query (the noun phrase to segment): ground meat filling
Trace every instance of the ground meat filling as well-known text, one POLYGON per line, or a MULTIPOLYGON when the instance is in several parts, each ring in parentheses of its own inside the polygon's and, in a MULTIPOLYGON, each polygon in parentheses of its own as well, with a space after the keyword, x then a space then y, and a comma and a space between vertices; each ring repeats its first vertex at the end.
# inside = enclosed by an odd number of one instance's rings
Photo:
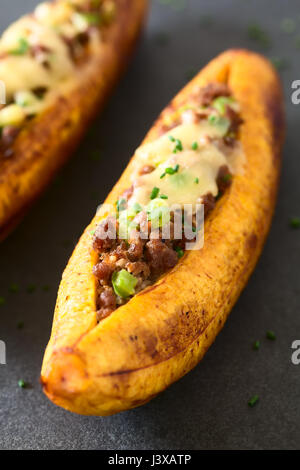
POLYGON ((226 84, 222 83, 210 83, 205 87, 200 89, 199 92, 198 98, 200 105, 205 106, 209 106, 215 98, 222 96, 230 97, 231 93, 231 92, 229 88, 226 84))
MULTIPOLYGON (((141 210, 135 217, 134 221, 136 226, 130 233, 127 240, 113 239, 108 238, 114 226, 118 234, 118 221, 116 217, 108 216, 97 228, 94 235, 93 246, 98 255, 98 262, 94 267, 93 272, 97 280, 97 320, 100 321, 108 316, 119 306, 125 303, 134 295, 149 285, 153 284, 158 277, 174 267, 183 255, 186 241, 187 241, 183 232, 180 239, 176 239, 174 235, 174 214, 170 217, 170 236, 167 240, 163 239, 162 228, 152 230, 149 236, 148 235, 151 224, 145 210, 141 210), (114 276, 124 270, 126 275, 134 275, 134 294, 123 297, 115 286, 114 276), (107 233, 108 237, 103 240, 103 231, 107 233)), ((231 97, 231 92, 225 84, 213 83, 200 90, 198 95, 193 96, 193 100, 198 106, 206 108, 194 111, 189 117, 184 111, 176 125, 186 122, 196 122, 201 119, 207 119, 212 101, 220 96, 225 97, 231 97)), ((214 208, 216 201, 226 190, 231 183, 232 177, 227 166, 225 165, 220 168, 217 180, 219 193, 216 198, 210 193, 203 196, 204 212, 205 217, 214 208)), ((225 110, 225 115, 230 121, 230 127, 227 135, 217 143, 218 147, 228 153, 236 138, 239 127, 242 122, 238 113, 228 106, 225 110)), ((130 187, 120 196, 125 206, 133 193, 133 187, 130 187)), ((140 169, 139 174, 144 175, 152 172, 156 168, 151 165, 146 165, 140 169)), ((174 127, 173 123, 163 131, 167 132, 174 127)), ((192 222, 195 228, 195 215, 192 222)))

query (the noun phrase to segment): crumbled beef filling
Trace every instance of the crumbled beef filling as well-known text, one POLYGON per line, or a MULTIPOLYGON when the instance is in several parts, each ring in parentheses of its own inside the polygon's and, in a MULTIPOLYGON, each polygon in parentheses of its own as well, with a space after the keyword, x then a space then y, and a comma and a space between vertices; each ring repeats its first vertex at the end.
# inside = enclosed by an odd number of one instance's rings
POLYGON ((2 137, 1 141, 2 147, 5 148, 9 147, 13 142, 16 137, 20 131, 21 130, 17 127, 13 126, 5 126, 2 130, 1 139, 2 137))
MULTIPOLYGON (((107 317, 119 306, 127 302, 128 298, 122 298, 115 293, 112 287, 112 275, 124 268, 137 279, 135 294, 153 283, 157 278, 175 266, 182 255, 186 241, 194 241, 186 239, 183 232, 179 240, 174 237, 174 223, 171 215, 170 228, 170 237, 166 240, 162 238, 162 232, 161 228, 154 230, 148 235, 151 223, 148 219, 146 211, 142 210, 135 217, 136 228, 131 231, 127 241, 110 239, 113 229, 118 233, 118 222, 115 217, 109 215, 97 228, 94 235, 93 246, 99 257, 98 263, 94 267, 93 272, 98 281, 97 286, 98 297, 97 302, 97 320, 99 321, 107 317), (105 231, 108 238, 102 239, 105 231)), ((200 90, 197 96, 193 98, 197 105, 209 107, 212 101, 219 96, 231 96, 229 88, 223 84, 213 83, 200 90)), ((229 133, 231 137, 221 138, 217 145, 228 152, 236 137, 236 133, 242 121, 237 113, 232 108, 226 107, 226 117, 230 119, 231 125, 229 133)), ((220 197, 231 183, 231 175, 227 166, 222 166, 219 171, 217 182, 220 197)), ((204 110, 192 111, 193 115, 182 114, 181 123, 177 121, 175 125, 185 122, 194 122, 207 117, 208 113, 204 110)), ((205 217, 214 207, 217 199, 210 193, 202 197, 205 217)), ((121 197, 126 205, 133 192, 133 186, 124 191, 121 197)), ((151 165, 146 165, 140 169, 139 175, 151 173, 155 168, 151 165)), ((163 131, 167 132, 173 127, 174 123, 163 131)), ((195 228, 195 215, 192 223, 195 228)))
POLYGON ((154 166, 150 165, 146 165, 140 170, 139 174, 142 175, 151 173, 155 168, 154 166))
POLYGON ((224 83, 220 83, 214 82, 216 83, 211 83, 209 84, 205 87, 200 89, 199 91, 198 100, 201 106, 209 106, 214 99, 220 96, 230 96, 231 94, 229 87, 225 84, 224 83))
POLYGON ((158 239, 154 239, 146 243, 145 250, 145 258, 149 265, 150 271, 154 276, 158 276, 164 272, 172 268, 177 264, 178 258, 177 252, 172 249, 168 247, 163 241, 158 239))

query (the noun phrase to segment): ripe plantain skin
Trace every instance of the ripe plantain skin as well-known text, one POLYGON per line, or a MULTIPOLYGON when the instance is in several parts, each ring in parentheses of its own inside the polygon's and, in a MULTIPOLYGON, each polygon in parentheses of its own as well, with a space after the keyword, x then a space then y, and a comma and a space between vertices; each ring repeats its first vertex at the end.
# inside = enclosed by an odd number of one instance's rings
POLYGON ((90 55, 74 77, 74 82, 73 86, 56 99, 52 106, 30 123, 18 136, 13 146, 14 154, 9 158, 0 158, 0 240, 4 239, 23 217, 24 214, 76 148, 94 116, 103 108, 120 75, 126 66, 142 27, 149 0, 116 0, 118 14, 105 33, 105 45, 103 50, 90 55))
MULTIPOLYGON (((176 266, 153 285, 140 293, 106 319, 97 324, 95 308, 95 282, 91 271, 95 261, 91 247, 92 231, 100 218, 95 218, 83 234, 65 270, 59 291, 51 338, 45 354, 41 379, 45 393, 54 403, 76 413, 91 415, 108 415, 138 406, 148 401, 194 367, 201 359, 223 326, 228 315, 246 284, 261 252, 270 224, 275 204, 280 168, 280 154, 284 136, 284 115, 281 88, 276 72, 263 57, 245 50, 229 50, 218 57, 202 70, 198 76, 179 93, 172 103, 175 108, 181 106, 197 84, 201 86, 213 81, 227 82, 241 106, 241 115, 245 122, 241 131, 241 139, 247 159, 244 173, 234 177, 231 186, 205 221, 205 241, 203 250, 187 252, 176 266)), ((113 203, 128 185, 132 166, 132 160, 108 198, 106 203, 113 203)), ((161 116, 144 141, 151 141, 157 137, 161 116)), ((162 116, 171 112, 167 107, 162 116)))

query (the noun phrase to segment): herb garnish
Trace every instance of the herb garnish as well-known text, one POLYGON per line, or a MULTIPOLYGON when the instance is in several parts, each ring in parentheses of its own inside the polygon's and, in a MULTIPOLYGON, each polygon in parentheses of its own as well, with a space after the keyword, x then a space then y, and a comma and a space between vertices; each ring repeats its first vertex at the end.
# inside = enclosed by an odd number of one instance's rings
POLYGON ((293 228, 300 228, 300 217, 294 217, 290 219, 290 226, 293 228))
POLYGON ((289 66, 290 65, 287 59, 278 57, 274 57, 270 59, 273 65, 276 69, 280 71, 281 70, 287 69, 289 66))
POLYGON ((36 285, 32 284, 27 287, 27 291, 28 293, 32 293, 35 292, 36 288, 36 285))
POLYGON ((248 34, 249 38, 258 42, 262 47, 266 47, 266 48, 270 46, 270 40, 268 35, 258 24, 254 23, 248 26, 248 34))
POLYGON ((99 25, 101 20, 100 15, 99 13, 94 13, 90 12, 84 13, 80 12, 82 13, 77 13, 90 25, 99 25))
POLYGON ((184 252, 181 248, 177 247, 175 249, 176 253, 177 251, 178 258, 179 258, 183 257, 184 253, 184 252))
POLYGON ((173 152, 174 153, 178 153, 176 152, 181 151, 183 150, 182 141, 179 139, 174 138, 171 134, 169 137, 169 139, 170 141, 176 144, 174 149, 173 152))
POLYGON ((231 181, 232 179, 232 175, 229 173, 227 174, 222 177, 222 181, 225 183, 227 183, 231 181))
POLYGON ((19 287, 18 284, 14 283, 12 283, 9 288, 9 291, 12 293, 16 293, 19 291, 19 287))
POLYGON ((18 382, 18 386, 21 388, 26 388, 28 384, 23 380, 21 378, 18 382))
POLYGON ((276 338, 276 336, 274 332, 269 330, 269 331, 266 332, 266 338, 270 340, 275 340, 276 338))
POLYGON ((23 329, 24 325, 24 322, 23 321, 19 321, 17 324, 17 329, 23 329))
POLYGON ((118 212, 122 211, 126 209, 126 205, 127 203, 125 199, 123 198, 119 199, 116 203, 117 212, 118 212))
POLYGON ((29 43, 27 39, 25 38, 20 38, 19 40, 19 44, 17 48, 10 51, 9 53, 13 55, 23 55, 27 53, 29 49, 29 43))
POLYGON ((252 407, 257 403, 259 399, 258 395, 254 395, 249 401, 248 404, 251 408, 252 407))
POLYGON ((173 175, 178 172, 179 168, 179 164, 177 164, 173 167, 175 168, 169 167, 167 167, 164 172, 160 177, 161 180, 166 174, 173 175))
POLYGON ((178 152, 183 151, 183 146, 181 140, 177 139, 175 139, 175 143, 176 143, 175 147, 173 151, 173 153, 177 153, 178 152))
POLYGON ((151 200, 155 199, 158 195, 160 190, 158 187, 154 187, 151 192, 150 197, 151 200))

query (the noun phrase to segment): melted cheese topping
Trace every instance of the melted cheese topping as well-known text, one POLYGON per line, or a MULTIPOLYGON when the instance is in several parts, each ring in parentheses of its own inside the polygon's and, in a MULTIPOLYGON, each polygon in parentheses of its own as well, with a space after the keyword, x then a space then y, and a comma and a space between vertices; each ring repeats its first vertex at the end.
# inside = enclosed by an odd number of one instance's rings
MULTIPOLYGON (((91 17, 97 20, 97 14, 88 14, 81 13, 80 7, 91 5, 89 0, 58 0, 54 2, 44 2, 38 5, 34 13, 23 17, 11 25, 3 34, 0 40, 0 81, 5 84, 7 102, 16 102, 16 95, 20 92, 28 92, 38 88, 43 88, 47 89, 47 94, 40 102, 30 106, 23 105, 23 111, 28 115, 34 112, 39 112, 50 104, 53 98, 63 88, 65 83, 71 86, 75 80, 76 65, 72 59, 65 38, 72 40, 80 33, 88 30, 90 25, 89 18, 91 17)), ((100 29, 95 28, 90 35, 90 44, 92 49, 101 42, 100 29)), ((99 1, 99 7, 103 4, 99 1)), ((5 124, 10 125, 10 121, 5 124)))
POLYGON ((191 149, 193 143, 196 142, 202 147, 207 144, 208 138, 222 137, 223 135, 219 128, 210 124, 206 121, 202 121, 197 124, 183 124, 173 129, 158 139, 142 146, 136 151, 136 159, 139 166, 147 164, 155 166, 163 162, 172 154, 175 144, 169 140, 171 136, 182 141, 184 149, 191 149))
POLYGON ((228 158, 209 138, 220 137, 220 131, 206 121, 201 121, 197 124, 182 124, 155 141, 140 147, 136 153, 137 171, 133 174, 132 179, 134 190, 128 204, 131 208, 137 203, 145 207, 150 201, 150 196, 154 187, 159 188, 158 196, 163 195, 169 198, 164 200, 170 207, 174 204, 193 204, 201 203, 203 196, 209 193, 216 197, 218 193, 217 179, 220 168, 225 165, 234 173, 233 159, 228 158), (150 173, 139 176, 137 172, 141 167, 141 163, 153 165, 157 168, 150 173), (182 151, 174 151, 176 143, 175 139, 179 139, 182 145, 182 151), (176 168, 176 164, 178 169, 174 174, 164 174, 167 168, 176 168), (192 150, 192 145, 197 142, 196 150, 192 150))
POLYGON ((44 25, 40 25, 34 17, 27 16, 14 23, 3 35, 0 44, 0 52, 15 50, 19 47, 20 38, 25 38, 30 46, 42 46, 48 49, 47 58, 50 67, 46 67, 30 54, 16 55, 10 54, 4 59, 0 60, 0 78, 6 85, 7 94, 9 99, 13 97, 16 92, 20 90, 29 90, 39 87, 54 88, 57 83, 72 75, 74 69, 74 65, 71 60, 67 45, 54 30, 44 25))

